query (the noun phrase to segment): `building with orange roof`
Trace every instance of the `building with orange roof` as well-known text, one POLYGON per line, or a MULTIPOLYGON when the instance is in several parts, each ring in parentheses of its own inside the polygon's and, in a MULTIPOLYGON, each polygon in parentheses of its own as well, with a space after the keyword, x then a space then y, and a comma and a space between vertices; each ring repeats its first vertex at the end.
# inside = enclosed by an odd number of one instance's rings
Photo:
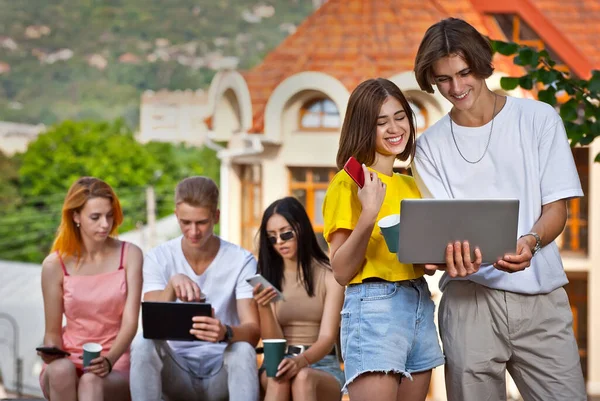
MULTIPOLYGON (((417 115, 419 132, 425 129, 450 110, 450 105, 439 93, 429 94, 420 91, 412 71, 418 45, 427 28, 440 20, 451 16, 465 19, 490 38, 512 41, 547 49, 556 61, 577 76, 588 79, 593 69, 600 69, 600 3, 596 0, 441 0, 329 0, 304 21, 296 31, 265 57, 262 63, 248 71, 222 70, 214 77, 208 93, 206 121, 210 139, 227 144, 220 152, 222 202, 221 235, 252 250, 263 209, 275 199, 290 195, 296 196, 305 205, 317 233, 322 232, 321 206, 329 180, 337 170, 335 164, 340 128, 349 94, 358 83, 371 77, 385 77, 397 83, 410 100, 417 115)), ((591 267, 600 265, 600 163, 593 163, 594 156, 600 152, 600 140, 590 146, 573 149, 586 197, 569 201, 570 212, 566 229, 558 240, 570 281, 567 287, 574 316, 574 324, 589 394, 600 397, 600 340, 600 306, 600 292, 587 289, 600 287, 600 273, 591 267)), ((508 57, 498 57, 494 59, 495 72, 488 82, 490 89, 505 94, 499 85, 500 77, 521 73, 508 57)), ((443 369, 436 369, 430 394, 430 400, 444 400, 443 369)), ((440 296, 435 275, 429 282, 436 301, 440 296)), ((528 95, 514 91, 513 96, 528 95)))

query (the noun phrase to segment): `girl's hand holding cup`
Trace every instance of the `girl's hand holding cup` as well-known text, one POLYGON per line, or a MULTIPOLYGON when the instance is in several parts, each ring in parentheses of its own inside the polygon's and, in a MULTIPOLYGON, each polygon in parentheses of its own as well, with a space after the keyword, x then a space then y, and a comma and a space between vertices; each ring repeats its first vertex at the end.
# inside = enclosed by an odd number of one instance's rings
POLYGON ((109 359, 105 356, 100 356, 90 361, 90 363, 87 367, 83 368, 86 373, 93 373, 100 377, 104 377, 108 375, 112 370, 112 364, 109 359))
POLYGON ((100 354, 103 348, 101 344, 91 342, 83 345, 83 355, 82 355, 84 371, 86 372, 93 373, 101 377, 104 377, 109 374, 112 370, 112 362, 105 356, 101 356, 100 354))

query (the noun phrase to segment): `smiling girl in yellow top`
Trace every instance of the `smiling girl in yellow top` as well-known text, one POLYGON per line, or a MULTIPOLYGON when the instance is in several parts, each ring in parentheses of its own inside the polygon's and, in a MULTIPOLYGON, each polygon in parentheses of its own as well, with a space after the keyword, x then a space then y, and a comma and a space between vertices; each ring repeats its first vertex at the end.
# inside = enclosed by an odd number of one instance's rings
POLYGON ((347 387, 352 401, 372 400, 372 388, 378 388, 378 400, 425 400, 433 368, 444 363, 433 319, 434 307, 422 268, 398 262, 395 254, 390 253, 376 223, 382 217, 399 213, 401 199, 419 198, 420 194, 412 177, 393 172, 394 159, 407 160, 415 153, 415 136, 414 115, 406 99, 398 87, 389 80, 380 78, 364 81, 351 94, 342 129, 336 163, 340 169, 330 184, 323 205, 324 235, 330 246, 330 257, 335 279, 342 285, 347 285, 342 316, 341 337, 347 387), (361 190, 341 167, 351 155, 364 165, 365 183, 361 190))

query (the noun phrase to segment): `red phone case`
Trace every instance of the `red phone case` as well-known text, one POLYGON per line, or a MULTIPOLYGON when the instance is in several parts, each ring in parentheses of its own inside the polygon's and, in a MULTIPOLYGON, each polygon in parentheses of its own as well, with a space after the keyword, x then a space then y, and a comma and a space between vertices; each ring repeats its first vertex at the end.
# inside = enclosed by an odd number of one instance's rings
POLYGON ((364 185, 364 173, 361 165, 355 158, 351 156, 345 164, 344 169, 347 173, 356 183, 361 189, 364 185))

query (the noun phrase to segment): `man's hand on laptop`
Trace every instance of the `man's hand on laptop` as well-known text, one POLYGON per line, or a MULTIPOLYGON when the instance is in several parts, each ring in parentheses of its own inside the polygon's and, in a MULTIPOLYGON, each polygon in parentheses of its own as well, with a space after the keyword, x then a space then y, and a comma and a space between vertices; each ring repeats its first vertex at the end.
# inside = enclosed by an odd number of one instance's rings
POLYGON ((226 329, 224 324, 218 319, 214 317, 214 308, 212 309, 213 317, 201 316, 192 317, 193 324, 190 333, 200 340, 216 343, 223 340, 225 337, 226 329))
POLYGON ((482 262, 482 254, 479 248, 476 248, 474 252, 475 260, 473 261, 471 257, 470 246, 467 240, 461 244, 458 240, 454 244, 450 243, 446 246, 445 254, 446 264, 427 264, 423 265, 426 274, 430 275, 434 274, 436 270, 442 270, 447 272, 449 276, 453 278, 458 277, 465 277, 478 271, 482 262))
POLYGON ((499 270, 504 271, 508 273, 512 273, 524 270, 530 266, 532 257, 533 257, 532 252, 533 245, 527 241, 532 241, 535 246, 535 238, 530 236, 523 236, 517 242, 515 254, 508 254, 494 264, 494 267, 499 270))
POLYGON ((194 282, 187 276, 183 274, 177 274, 172 276, 169 283, 173 289, 175 293, 176 298, 184 302, 201 302, 201 291, 198 285, 194 282))

